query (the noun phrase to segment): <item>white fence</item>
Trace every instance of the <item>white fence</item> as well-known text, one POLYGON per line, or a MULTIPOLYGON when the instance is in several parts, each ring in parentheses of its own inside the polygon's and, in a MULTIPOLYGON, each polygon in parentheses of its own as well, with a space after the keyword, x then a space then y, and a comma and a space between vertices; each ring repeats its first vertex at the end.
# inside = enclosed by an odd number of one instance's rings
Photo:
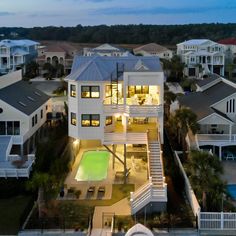
POLYGON ((190 204, 193 212, 195 216, 198 216, 201 209, 196 197, 192 188, 190 184, 189 180, 187 176, 180 160, 177 152, 175 150, 174 154, 176 163, 178 165, 182 175, 184 179, 185 185, 185 191, 190 204))

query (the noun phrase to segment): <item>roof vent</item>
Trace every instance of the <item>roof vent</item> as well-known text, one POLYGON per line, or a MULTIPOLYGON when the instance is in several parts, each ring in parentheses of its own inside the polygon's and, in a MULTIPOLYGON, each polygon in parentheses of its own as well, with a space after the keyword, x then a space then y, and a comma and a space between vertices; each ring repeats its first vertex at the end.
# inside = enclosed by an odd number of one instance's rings
POLYGON ((35 101, 35 99, 29 96, 27 96, 28 99, 32 101, 35 101))
POLYGON ((33 92, 36 94, 36 95, 41 97, 41 94, 36 91, 33 92))
POLYGON ((26 107, 27 105, 26 104, 20 101, 18 102, 21 106, 26 107))

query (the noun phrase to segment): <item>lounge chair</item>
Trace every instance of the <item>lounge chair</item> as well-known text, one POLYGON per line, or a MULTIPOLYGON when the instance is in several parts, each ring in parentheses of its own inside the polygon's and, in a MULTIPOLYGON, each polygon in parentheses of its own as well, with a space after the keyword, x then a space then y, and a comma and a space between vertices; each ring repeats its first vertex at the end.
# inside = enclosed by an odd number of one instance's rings
POLYGON ((98 188, 98 192, 105 193, 105 186, 101 186, 98 188))
POLYGON ((87 190, 87 197, 89 197, 93 196, 93 195, 95 191, 95 186, 90 186, 87 190))

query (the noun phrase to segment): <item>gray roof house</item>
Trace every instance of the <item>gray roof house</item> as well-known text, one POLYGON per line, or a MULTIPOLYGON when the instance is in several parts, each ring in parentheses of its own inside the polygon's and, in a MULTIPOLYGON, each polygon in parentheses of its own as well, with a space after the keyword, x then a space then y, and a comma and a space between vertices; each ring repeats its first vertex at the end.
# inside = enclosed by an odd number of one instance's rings
POLYGON ((236 84, 227 80, 223 78, 218 77, 217 79, 213 78, 209 78, 202 81, 198 79, 197 86, 197 92, 191 93, 179 98, 179 102, 180 106, 188 107, 194 112, 196 113, 198 121, 200 128, 194 140, 196 141, 194 145, 198 147, 211 146, 215 146, 219 147, 219 151, 218 155, 222 158, 224 157, 223 152, 223 147, 230 145, 236 145, 236 104, 236 84))

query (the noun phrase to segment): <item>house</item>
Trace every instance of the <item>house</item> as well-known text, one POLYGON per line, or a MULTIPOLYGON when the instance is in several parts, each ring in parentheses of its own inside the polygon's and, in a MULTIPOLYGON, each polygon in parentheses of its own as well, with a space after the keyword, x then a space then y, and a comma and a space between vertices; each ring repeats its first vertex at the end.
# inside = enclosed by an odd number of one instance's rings
POLYGON ((25 72, 25 65, 29 62, 33 60, 37 57, 37 46, 40 44, 36 42, 31 40, 26 39, 22 40, 12 40, 6 39, 0 41, 0 74, 5 74, 9 72, 21 69, 25 72))
POLYGON ((29 177, 29 173, 34 160, 34 154, 30 154, 35 148, 35 144, 36 142, 42 134, 46 120, 50 102, 50 98, 42 92, 36 89, 31 85, 26 82, 21 80, 21 71, 19 70, 0 77, 0 144, 1 148, 0 155, 0 177, 29 177))
POLYGON ((118 47, 114 45, 108 44, 106 43, 94 48, 84 48, 83 53, 84 56, 91 56, 95 55, 104 56, 125 56, 129 55, 129 52, 126 50, 122 48, 118 47))
POLYGON ((224 46, 222 45, 207 39, 192 39, 187 41, 177 44, 177 55, 179 55, 182 61, 186 66, 184 70, 184 74, 189 77, 192 78, 200 77, 204 74, 215 73, 219 75, 224 76, 224 72, 225 68, 224 63, 225 63, 224 54, 224 46))
POLYGON ((215 154, 219 155, 220 159, 225 158, 225 154, 228 146, 235 146, 236 144, 236 84, 219 76, 216 76, 213 78, 210 77, 206 79, 197 81, 197 92, 191 93, 187 95, 180 97, 179 100, 180 106, 189 107, 197 116, 198 122, 200 127, 198 132, 193 138, 189 134, 188 140, 190 146, 198 148, 205 148, 212 149, 215 154))
POLYGON ((135 55, 152 56, 158 56, 160 58, 170 60, 173 56, 173 51, 167 48, 155 43, 150 43, 133 49, 133 51, 135 55))
POLYGON ((78 52, 77 48, 70 44, 65 42, 52 42, 54 43, 45 42, 44 45, 40 46, 38 49, 38 56, 36 60, 39 65, 39 73, 43 75, 43 67, 45 63, 49 63, 55 66, 59 64, 63 65, 64 69, 64 73, 67 75, 70 73, 73 61, 73 58, 78 52))
POLYGON ((124 169, 126 165, 126 146, 147 145, 148 167, 148 182, 144 183, 142 190, 136 191, 131 195, 131 210, 133 215, 134 214, 148 205, 147 209, 162 211, 165 209, 167 200, 166 184, 164 178, 162 164, 161 143, 163 143, 163 94, 164 76, 158 57, 137 57, 133 56, 121 57, 106 57, 102 56, 88 57, 84 57, 76 56, 73 63, 71 74, 67 77, 68 83, 69 136, 77 140, 86 140, 92 142, 96 140, 110 151, 109 144, 113 148, 118 145, 124 146, 124 169), (144 194, 148 194, 147 199, 144 194))
POLYGON ((236 64, 236 38, 226 38, 228 39, 223 39, 218 41, 218 43, 224 45, 225 54, 225 58, 226 62, 230 62, 236 64))

